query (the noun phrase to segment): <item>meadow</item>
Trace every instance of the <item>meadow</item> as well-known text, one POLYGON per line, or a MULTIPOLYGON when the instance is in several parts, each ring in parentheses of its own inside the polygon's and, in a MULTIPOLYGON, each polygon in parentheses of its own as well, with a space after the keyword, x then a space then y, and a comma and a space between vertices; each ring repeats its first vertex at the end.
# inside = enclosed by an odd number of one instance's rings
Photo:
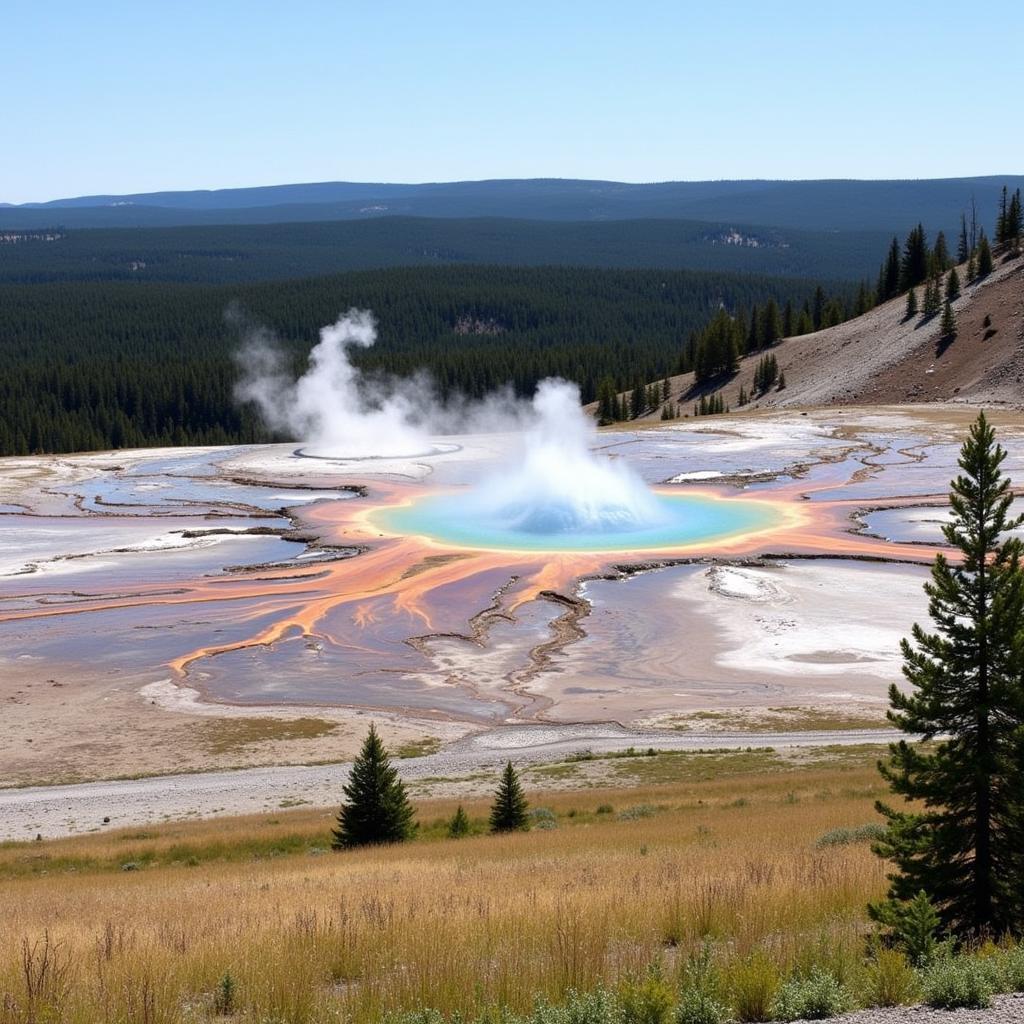
MULTIPOLYGON (((375 1021, 391 1012, 428 1008, 471 1016, 497 1007, 526 1012, 538 998, 558 1002, 571 992, 675 978, 693 953, 708 949, 730 999, 742 1001, 753 1020, 787 973, 823 965, 853 990, 865 989, 866 901, 883 893, 886 867, 871 854, 868 839, 882 785, 873 765, 878 749, 862 748, 835 758, 811 758, 782 770, 755 754, 611 758, 604 786, 529 793, 536 823, 529 833, 446 839, 444 824, 455 808, 454 800, 419 800, 420 835, 408 845, 339 853, 329 851, 330 809, 303 809, 265 816, 163 825, 149 829, 0 847, 0 1022, 199 1021, 229 1014, 241 1021, 375 1021)), ((476 829, 483 830, 488 801, 478 798, 464 802, 476 829)))

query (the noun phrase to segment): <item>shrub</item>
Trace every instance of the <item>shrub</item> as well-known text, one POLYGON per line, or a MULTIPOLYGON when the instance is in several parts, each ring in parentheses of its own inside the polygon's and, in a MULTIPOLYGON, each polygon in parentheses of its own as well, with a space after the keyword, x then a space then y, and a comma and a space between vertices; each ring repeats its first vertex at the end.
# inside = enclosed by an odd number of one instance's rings
POLYGON ((986 1008, 991 1005, 994 988, 990 972, 978 958, 970 956, 947 956, 938 957, 924 973, 922 986, 925 1002, 932 1007, 942 1009, 973 1008, 986 1008))
POLYGON ((449 838, 460 838, 469 834, 470 830, 470 822, 468 816, 460 803, 447 825, 447 834, 449 838))
POLYGON ((772 1005, 779 986, 779 976, 775 964, 762 952, 758 951, 735 966, 731 973, 731 989, 735 1016, 738 1021, 753 1024, 771 1019, 772 1005))
POLYGON ((675 1012, 675 1024, 723 1024, 728 1018, 728 1012, 725 1007, 709 994, 693 988, 688 988, 683 991, 675 1012))
POLYGON ((855 827, 841 827, 830 830, 818 838, 815 845, 820 848, 847 845, 864 842, 872 842, 878 840, 885 832, 885 827, 879 823, 869 823, 855 827))
POLYGON ((618 820, 623 821, 630 821, 649 818, 655 814, 656 810, 653 806, 644 804, 645 805, 635 805, 628 808, 619 813, 618 820))
POLYGON ((1000 989, 1007 992, 1024 992, 1024 946, 1016 946, 1008 949, 1001 950, 994 955, 993 959, 999 973, 1000 989))
POLYGON ((921 891, 909 901, 890 900, 868 906, 869 912, 873 919, 889 927, 892 940, 906 952, 912 964, 919 968, 925 967, 934 959, 938 946, 936 935, 940 922, 940 918, 926 893, 921 891))
POLYGON ((722 1024, 728 1017, 727 1008, 719 1001, 720 979, 713 963, 709 946, 705 944, 700 951, 689 956, 682 973, 683 987, 675 1015, 675 1024, 722 1024))
POLYGON ((621 1010, 621 1024, 668 1024, 674 1000, 674 992, 665 980, 658 965, 654 965, 639 979, 629 979, 620 987, 619 998, 621 1010))
POLYGON ((772 1006, 772 1016, 783 1021, 808 1020, 819 1020, 835 1016, 849 1009, 852 1001, 847 990, 831 972, 815 966, 807 976, 790 978, 780 987, 772 1006))
POLYGON ((615 808, 610 804, 605 803, 598 806, 596 810, 596 814, 601 815, 608 815, 613 813, 615 808))
POLYGON ((881 947, 867 970, 867 999, 871 1006, 889 1007, 914 1003, 919 991, 918 977, 902 950, 881 947))
POLYGON ((551 830, 557 828, 557 818, 554 812, 547 808, 539 807, 530 811, 528 815, 530 823, 530 827, 542 830, 551 830))
POLYGON ((226 972, 219 981, 214 994, 214 1012, 219 1015, 230 1015, 234 1013, 236 1001, 236 985, 230 972, 226 972))
POLYGON ((565 1004, 553 1005, 544 1002, 538 1003, 527 1020, 529 1024, 621 1024, 621 1020, 618 1002, 612 994, 601 988, 587 993, 568 992, 565 1004))

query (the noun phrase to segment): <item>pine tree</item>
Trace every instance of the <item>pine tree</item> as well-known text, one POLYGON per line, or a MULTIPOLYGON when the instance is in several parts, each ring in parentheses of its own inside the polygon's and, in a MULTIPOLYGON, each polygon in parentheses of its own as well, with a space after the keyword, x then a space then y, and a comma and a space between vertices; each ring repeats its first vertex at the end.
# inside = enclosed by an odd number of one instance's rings
POLYGON ((777 389, 780 391, 786 389, 786 379, 784 369, 779 374, 777 389))
POLYGON ((605 377, 600 384, 598 392, 598 423, 603 426, 616 421, 616 395, 614 383, 610 377, 605 377))
POLYGON ((940 337, 951 340, 955 339, 958 329, 956 317, 949 300, 947 299, 944 304, 940 328, 940 337))
POLYGON ((907 300, 905 317, 906 321, 912 319, 918 315, 918 304, 916 290, 912 288, 907 291, 907 300))
POLYGON ((979 278, 983 278, 992 272, 993 268, 993 258, 991 249, 987 238, 983 229, 980 234, 980 239, 978 247, 977 270, 977 274, 979 278))
POLYGON ((884 294, 880 296, 880 301, 889 299, 899 294, 900 288, 900 251, 898 239, 894 236, 891 243, 884 269, 884 294))
POLYGON ((936 240, 932 255, 932 261, 933 272, 940 274, 944 272, 949 266, 949 254, 944 232, 939 231, 936 240))
POLYGON ((529 825, 527 815, 528 803, 523 793, 517 773, 509 760, 502 774, 490 812, 490 832, 496 833, 527 830, 529 825))
POLYGON ((332 834, 332 847, 337 850, 367 845, 402 842, 412 837, 416 828, 413 809, 408 800, 405 788, 389 758, 373 724, 370 729, 343 789, 345 800, 337 817, 337 825, 332 834))
POLYGON ((661 398, 663 402, 667 402, 671 396, 671 384, 669 379, 666 375, 662 382, 661 391, 661 398))
POLYGON ((970 257, 970 248, 968 238, 966 214, 962 213, 961 218, 961 227, 958 240, 957 259, 957 264, 963 264, 970 257))
POLYGON ((935 633, 915 624, 911 640, 903 640, 904 673, 912 690, 890 687, 890 721, 915 739, 890 745, 890 760, 879 767, 894 794, 913 802, 905 811, 878 804, 888 826, 874 851, 894 864, 888 900, 871 908, 875 919, 889 923, 902 905, 922 891, 932 900, 946 928, 959 935, 1019 933, 1024 929, 1024 652, 1020 627, 1024 611, 1024 571, 1020 565, 1021 541, 1006 535, 1024 522, 1024 517, 1010 518, 1013 494, 999 467, 1006 457, 983 413, 973 425, 960 453, 961 474, 951 483, 952 522, 943 527, 944 539, 963 555, 958 565, 937 554, 926 590, 935 633))
POLYGON ((920 223, 908 234, 905 244, 900 269, 900 289, 904 290, 917 285, 925 281, 928 275, 929 253, 926 236, 923 227, 920 223))
POLYGON ((643 415, 646 410, 646 392, 642 383, 638 380, 634 386, 631 397, 630 406, 630 418, 635 419, 643 415))
POLYGON ((961 285, 959 275, 955 266, 950 271, 947 279, 945 293, 946 299, 952 301, 958 298, 961 292, 961 285))
POLYGON ((470 821, 463 807, 460 803, 448 824, 447 833, 449 838, 460 838, 469 834, 470 828, 470 821))
POLYGON ((974 281, 977 276, 977 266, 975 253, 972 250, 967 264, 966 275, 969 283, 974 281))

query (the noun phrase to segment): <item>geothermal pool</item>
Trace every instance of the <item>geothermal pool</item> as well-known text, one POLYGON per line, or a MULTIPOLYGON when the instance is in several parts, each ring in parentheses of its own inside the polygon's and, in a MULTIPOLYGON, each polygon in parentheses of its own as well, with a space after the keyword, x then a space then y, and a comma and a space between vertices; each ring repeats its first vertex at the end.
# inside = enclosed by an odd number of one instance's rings
POLYGON ((377 509, 367 520, 386 534, 417 536, 444 546, 468 549, 559 553, 587 552, 608 554, 689 548, 769 533, 795 518, 791 511, 773 501, 723 497, 719 495, 655 491, 648 519, 637 521, 633 516, 601 507, 600 514, 578 516, 574 509, 562 505, 512 504, 491 517, 476 512, 471 497, 459 492, 431 495, 389 508, 377 509))

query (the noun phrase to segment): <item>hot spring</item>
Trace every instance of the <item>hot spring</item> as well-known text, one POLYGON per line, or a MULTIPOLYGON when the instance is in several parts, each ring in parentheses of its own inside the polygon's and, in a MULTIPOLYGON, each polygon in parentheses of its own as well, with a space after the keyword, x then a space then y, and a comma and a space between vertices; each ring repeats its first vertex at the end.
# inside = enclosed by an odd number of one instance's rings
POLYGON ((770 530, 782 525, 784 516, 781 508, 767 501, 722 498, 708 494, 648 492, 654 518, 638 520, 618 514, 607 518, 578 519, 565 506, 509 506, 492 516, 480 516, 472 492, 450 492, 427 496, 404 505, 374 510, 370 521, 386 533, 419 536, 456 547, 491 550, 598 552, 667 550, 726 541, 733 537, 770 530))

